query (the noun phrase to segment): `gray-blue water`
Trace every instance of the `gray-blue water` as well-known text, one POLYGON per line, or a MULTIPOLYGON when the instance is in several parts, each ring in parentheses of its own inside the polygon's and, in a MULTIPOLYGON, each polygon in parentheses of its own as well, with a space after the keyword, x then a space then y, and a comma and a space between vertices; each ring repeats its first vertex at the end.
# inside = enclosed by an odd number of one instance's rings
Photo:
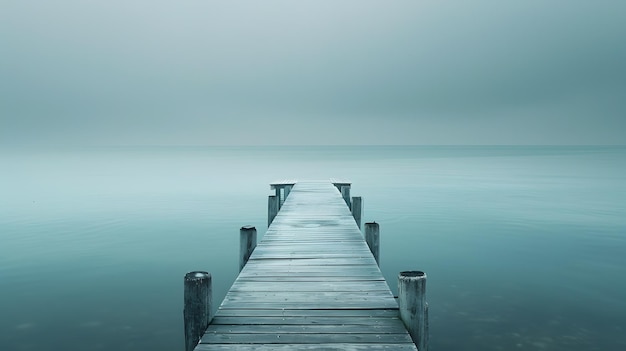
POLYGON ((352 194, 364 196, 364 220, 381 223, 381 269, 395 293, 397 271, 416 269, 427 271, 431 326, 431 349, 437 351, 470 350, 626 350, 626 147, 246 147, 164 148, 97 148, 78 150, 35 151, 5 150, 0 153, 0 350, 182 350, 182 282, 185 271, 204 269, 213 272, 215 301, 221 301, 237 274, 239 226, 253 224, 263 233, 265 229, 268 182, 284 178, 315 179, 348 178, 353 181, 352 194))

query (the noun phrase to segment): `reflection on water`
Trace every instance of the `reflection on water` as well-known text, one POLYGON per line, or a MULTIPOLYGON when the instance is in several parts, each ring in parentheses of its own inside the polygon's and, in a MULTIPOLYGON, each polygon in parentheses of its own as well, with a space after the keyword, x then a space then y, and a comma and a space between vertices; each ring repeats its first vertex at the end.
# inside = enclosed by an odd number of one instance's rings
POLYGON ((186 271, 201 269, 213 272, 215 300, 220 302, 237 274, 238 228, 251 223, 263 234, 269 181, 288 177, 305 179, 349 178, 354 182, 352 194, 364 196, 364 220, 381 223, 381 270, 395 292, 397 271, 423 268, 428 274, 432 350, 617 350, 626 348, 623 336, 626 325, 626 257, 626 148, 612 147, 266 147, 260 148, 120 148, 52 151, 16 151, 0 154, 3 171, 0 187, 0 350, 182 350, 182 278, 186 271))

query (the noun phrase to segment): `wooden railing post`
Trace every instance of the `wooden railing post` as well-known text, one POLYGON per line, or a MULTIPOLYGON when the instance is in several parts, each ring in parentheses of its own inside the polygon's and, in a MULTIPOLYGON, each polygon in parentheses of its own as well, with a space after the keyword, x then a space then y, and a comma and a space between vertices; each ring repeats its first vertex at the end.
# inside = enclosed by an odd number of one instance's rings
POLYGON ((379 224, 375 222, 369 222, 365 224, 365 238, 366 242, 376 261, 379 266, 380 264, 379 252, 380 248, 379 239, 380 233, 379 224))
POLYGON ((350 188, 351 188, 350 185, 342 185, 341 188, 341 194, 349 209, 351 209, 351 205, 350 188))
POLYGON ((280 190, 284 188, 283 187, 282 185, 276 185, 275 188, 275 196, 277 197, 278 209, 279 211, 282 206, 284 200, 282 194, 283 196, 283 192, 280 190))
POLYGON ((184 278, 184 321, 185 343, 185 350, 189 351, 193 350, 200 340, 208 326, 210 319, 212 299, 212 278, 210 273, 202 271, 188 272, 184 278))
POLYGON ((362 198, 360 197, 352 197, 352 214, 359 229, 361 229, 362 208, 362 198))
POLYGON ((425 300, 426 284, 426 274, 421 271, 405 271, 399 273, 398 288, 398 294, 399 314, 401 319, 409 332, 414 343, 417 347, 419 351, 428 351, 428 308, 425 300))
POLYGON ((239 270, 241 271, 247 262, 252 253, 256 246, 257 242, 257 232, 255 226, 243 226, 240 230, 240 247, 239 270))
POLYGON ((268 196, 268 227, 270 226, 277 214, 279 209, 279 198, 275 195, 272 195, 268 196))
POLYGON ((290 193, 291 190, 293 186, 291 185, 286 185, 284 189, 284 200, 285 202, 287 198, 290 193))

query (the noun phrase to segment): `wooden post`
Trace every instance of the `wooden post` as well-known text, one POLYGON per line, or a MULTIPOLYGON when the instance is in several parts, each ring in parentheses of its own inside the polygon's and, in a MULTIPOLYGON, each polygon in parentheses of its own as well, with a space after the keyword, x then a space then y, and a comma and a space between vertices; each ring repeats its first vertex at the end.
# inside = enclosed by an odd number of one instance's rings
POLYGON ((375 222, 370 222, 365 224, 365 239, 378 265, 380 264, 379 253, 379 237, 380 235, 379 224, 375 222))
POLYGON ((241 271, 247 262, 252 253, 256 246, 257 242, 257 232, 255 226, 243 226, 240 230, 240 247, 239 270, 241 271))
POLYGON ((283 200, 281 194, 282 185, 276 185, 275 188, 275 195, 277 199, 278 207, 278 211, 281 208, 283 200))
POLYGON ((360 197, 352 197, 352 214, 359 229, 361 229, 361 225, 362 207, 362 198, 360 197))
POLYGON ((405 325, 419 351, 428 351, 428 334, 427 305, 425 300, 426 280, 426 273, 419 271, 405 271, 399 273, 398 290, 399 316, 405 325))
POLYGON ((424 316, 425 314, 424 322, 425 320, 425 325, 424 329, 425 331, 424 336, 426 348, 427 350, 429 343, 429 306, 428 302, 425 302, 425 311, 424 316))
POLYGON ((202 271, 188 272, 184 278, 184 321, 185 343, 185 350, 189 351, 193 350, 200 340, 207 328, 210 321, 212 298, 212 279, 210 273, 202 271))
POLYGON ((347 205, 350 210, 351 208, 350 187, 350 185, 344 185, 342 186, 341 187, 341 193, 343 198, 347 205))
POLYGON ((278 197, 274 195, 270 195, 268 198, 268 227, 270 226, 277 214, 279 209, 279 199, 278 197))
POLYGON ((287 198, 290 193, 291 190, 293 186, 291 185, 287 185, 285 186, 284 195, 284 200, 286 201, 287 198))

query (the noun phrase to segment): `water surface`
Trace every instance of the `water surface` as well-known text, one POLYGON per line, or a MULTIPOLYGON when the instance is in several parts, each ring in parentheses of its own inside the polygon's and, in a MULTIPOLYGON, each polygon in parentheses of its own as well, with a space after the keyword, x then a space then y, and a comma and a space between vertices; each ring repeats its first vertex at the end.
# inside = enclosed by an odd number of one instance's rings
POLYGON ((43 151, 6 150, 0 153, 0 312, 0 350, 182 350, 182 279, 186 271, 203 269, 213 272, 214 299, 220 302, 237 275, 238 230, 241 225, 254 224, 262 235, 265 229, 268 183, 279 178, 313 179, 348 178, 353 181, 352 194, 364 196, 364 220, 381 223, 381 269, 394 293, 399 270, 424 269, 428 274, 432 350, 626 350, 626 189, 626 147, 368 147, 199 147, 96 148, 43 151))

